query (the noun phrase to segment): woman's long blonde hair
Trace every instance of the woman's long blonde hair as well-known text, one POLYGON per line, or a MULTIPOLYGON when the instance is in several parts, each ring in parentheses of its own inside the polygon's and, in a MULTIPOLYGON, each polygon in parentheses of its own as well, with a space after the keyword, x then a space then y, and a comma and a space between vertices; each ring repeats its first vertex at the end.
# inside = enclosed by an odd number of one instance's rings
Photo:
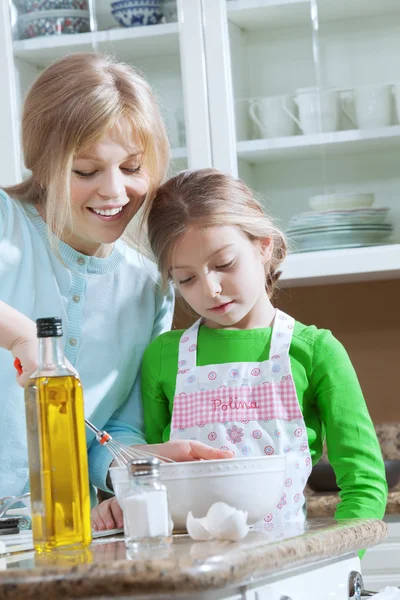
POLYGON ((192 227, 207 228, 217 226, 235 226, 245 233, 253 243, 270 238, 272 247, 269 261, 265 264, 265 284, 270 297, 280 275, 279 267, 288 252, 284 235, 264 212, 262 206, 255 198, 251 190, 240 180, 215 169, 206 169, 185 171, 171 178, 158 189, 149 212, 147 223, 149 243, 159 267, 165 288, 168 282, 171 257, 178 240, 192 227))
POLYGON ((92 147, 108 130, 117 125, 121 128, 126 127, 128 139, 130 129, 139 140, 143 151, 143 163, 149 173, 150 185, 142 208, 143 218, 147 216, 155 191, 164 180, 169 161, 169 145, 164 124, 149 84, 133 68, 97 53, 76 53, 61 58, 44 70, 34 83, 25 99, 22 122, 22 144, 25 164, 32 174, 24 182, 5 188, 9 195, 22 201, 39 205, 50 232, 60 239, 71 216, 70 189, 70 176, 74 157, 92 147))

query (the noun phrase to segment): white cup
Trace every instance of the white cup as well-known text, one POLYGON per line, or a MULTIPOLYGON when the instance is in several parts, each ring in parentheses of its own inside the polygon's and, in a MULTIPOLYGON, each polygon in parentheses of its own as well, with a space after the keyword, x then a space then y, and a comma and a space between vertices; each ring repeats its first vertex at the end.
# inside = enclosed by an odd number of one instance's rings
POLYGON ((175 113, 176 123, 177 121, 178 135, 178 142, 180 147, 185 147, 186 145, 186 133, 185 116, 183 107, 176 109, 175 113))
POLYGON ((235 119, 236 137, 237 141, 247 140, 250 138, 249 131, 249 124, 247 104, 247 99, 239 99, 235 101, 235 119))
POLYGON ((379 85, 377 86, 364 86, 355 89, 355 105, 357 122, 359 129, 367 129, 385 127, 391 125, 391 90, 389 85, 379 85))
POLYGON ((337 91, 320 91, 316 88, 304 88, 296 91, 294 101, 298 107, 299 115, 298 119, 291 111, 287 110, 292 119, 296 122, 303 134, 308 135, 323 132, 330 132, 338 130, 339 110, 339 96, 337 91))
POLYGON ((250 99, 249 110, 250 118, 258 127, 263 137, 268 138, 292 136, 295 132, 295 122, 292 117, 295 108, 294 99, 290 96, 271 96, 267 97, 250 99))
POLYGON ((343 108, 346 115, 359 129, 372 129, 386 127, 392 125, 391 110, 391 86, 387 84, 380 84, 378 85, 362 86, 348 92, 343 98, 345 105, 349 103, 353 103, 353 109, 350 114, 344 105, 343 108), (356 116, 352 116, 353 111, 356 116))

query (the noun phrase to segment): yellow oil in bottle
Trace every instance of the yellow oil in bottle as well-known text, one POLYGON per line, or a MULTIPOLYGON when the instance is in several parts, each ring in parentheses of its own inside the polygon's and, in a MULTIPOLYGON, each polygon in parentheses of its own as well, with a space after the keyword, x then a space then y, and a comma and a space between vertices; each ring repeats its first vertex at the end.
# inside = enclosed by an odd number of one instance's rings
POLYGON ((25 398, 29 460, 33 539, 35 549, 40 552, 63 546, 86 547, 91 541, 90 504, 86 441, 84 419, 83 394, 80 380, 71 374, 64 376, 40 376, 31 380, 25 391, 25 398))

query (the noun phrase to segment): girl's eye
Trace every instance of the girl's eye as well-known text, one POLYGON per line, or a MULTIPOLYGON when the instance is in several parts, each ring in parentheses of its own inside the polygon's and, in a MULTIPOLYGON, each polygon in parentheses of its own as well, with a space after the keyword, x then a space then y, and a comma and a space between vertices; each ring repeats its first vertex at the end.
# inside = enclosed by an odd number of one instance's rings
POLYGON ((235 261, 234 260, 230 261, 230 262, 220 266, 216 266, 216 269, 220 269, 219 270, 228 268, 232 266, 233 266, 233 265, 235 261))
POLYGON ((96 174, 97 172, 98 171, 88 172, 84 172, 76 170, 73 170, 73 173, 77 175, 79 177, 85 178, 86 177, 90 177, 96 174))
POLYGON ((190 283, 194 278, 193 276, 190 277, 183 280, 179 280, 178 283, 180 285, 182 285, 190 283))

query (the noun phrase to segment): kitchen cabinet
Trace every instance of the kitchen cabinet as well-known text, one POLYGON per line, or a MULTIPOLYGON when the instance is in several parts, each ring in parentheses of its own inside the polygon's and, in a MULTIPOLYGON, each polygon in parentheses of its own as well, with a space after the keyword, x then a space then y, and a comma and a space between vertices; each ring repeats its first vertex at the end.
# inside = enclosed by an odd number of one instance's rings
POLYGON ((388 515, 385 517, 388 527, 388 533, 387 537, 382 544, 369 550, 365 555, 362 561, 362 570, 365 588, 378 590, 388 586, 395 586, 400 587, 400 520, 399 515, 388 515))
POLYGON ((205 72, 203 67, 204 55, 200 0, 180 1, 180 21, 140 27, 117 27, 111 16, 111 8, 109 0, 99 0, 95 3, 103 20, 107 14, 109 29, 83 33, 45 36, 22 40, 14 39, 9 13, 8 1, 4 0, 0 8, 0 74, 5 87, 0 99, 0 121, 2 133, 0 144, 0 177, 1 185, 13 184, 25 175, 21 157, 19 130, 22 102, 29 87, 41 71, 53 61, 69 53, 90 51, 106 53, 126 62, 138 69, 150 82, 159 100, 160 107, 169 132, 172 151, 172 170, 179 170, 189 166, 196 167, 211 166, 211 154, 205 72))
POLYGON ((23 40, 13 39, 7 2, 2 2, 0 20, 0 75, 4 84, 0 102, 0 181, 2 185, 14 183, 24 175, 19 140, 19 123, 23 98, 29 86, 41 70, 53 60, 69 52, 93 50, 110 53, 140 69, 152 84, 158 96, 170 135, 172 150, 171 173, 182 169, 213 166, 242 177, 257 193, 268 210, 285 228, 293 215, 308 210, 308 197, 319 194, 346 192, 373 192, 376 198, 374 207, 390 206, 394 230, 389 245, 291 254, 283 266, 282 286, 299 286, 398 278, 400 274, 400 207, 399 196, 400 123, 397 109, 400 105, 400 4, 395 0, 284 0, 177 0, 178 17, 176 22, 129 28, 117 27, 110 14, 109 0, 97 0, 91 4, 100 30, 79 34, 46 36, 23 40), (339 103, 337 124, 330 130, 303 134, 293 120, 293 135, 281 135, 283 124, 276 117, 268 137, 250 117, 251 100, 285 95, 290 111, 300 102, 305 88, 314 88, 321 96, 335 92, 339 103), (390 102, 389 122, 360 127, 354 99, 357 90, 371 88, 386 89, 390 102))
POLYGON ((396 56, 400 57, 400 4, 394 0, 265 0, 202 0, 203 7, 213 164, 218 168, 241 176, 257 193, 268 210, 285 229, 293 215, 310 210, 307 199, 319 194, 371 192, 375 194, 375 207, 390 207, 394 230, 390 245, 292 254, 283 264, 282 285, 289 287, 398 278, 400 270, 400 217, 398 161, 400 157, 399 90, 400 73, 396 56), (380 92, 384 95, 389 111, 376 110, 377 119, 366 120, 363 110, 370 109, 380 92), (312 91, 320 100, 320 120, 310 129, 311 104, 308 99, 312 91), (250 118, 251 104, 258 106, 256 112, 264 130, 250 118), (282 108, 283 104, 288 111, 296 114, 304 133, 282 108), (332 122, 333 109, 330 104, 334 95, 337 121, 332 122))
POLYGON ((349 596, 348 589, 348 584, 350 573, 359 571, 358 559, 354 558, 347 558, 324 566, 318 564, 314 569, 306 570, 302 573, 293 575, 269 584, 257 587, 253 590, 247 591, 246 600, 319 600, 323 598, 328 598, 334 600, 348 600, 349 596))

